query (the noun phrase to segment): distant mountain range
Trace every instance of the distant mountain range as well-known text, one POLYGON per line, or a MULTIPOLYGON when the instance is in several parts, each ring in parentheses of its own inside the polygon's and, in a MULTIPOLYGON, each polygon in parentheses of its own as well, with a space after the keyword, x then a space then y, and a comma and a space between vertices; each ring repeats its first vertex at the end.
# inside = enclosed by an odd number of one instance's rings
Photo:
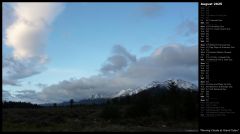
MULTIPOLYGON (((108 97, 105 96, 101 94, 95 94, 90 97, 86 99, 79 100, 74 102, 75 105, 82 104, 88 104, 86 105, 93 104, 102 104, 107 102, 107 100, 116 98, 121 97, 128 96, 132 96, 137 94, 143 91, 145 91, 154 88, 158 88, 159 90, 164 89, 168 89, 169 84, 173 82, 174 82, 179 89, 184 90, 197 90, 198 88, 197 86, 190 82, 179 79, 171 79, 173 80, 168 80, 163 82, 155 81, 151 82, 151 83, 141 87, 133 89, 131 88, 121 90, 117 93, 112 96, 108 97)), ((69 106, 71 102, 67 101, 66 102, 58 103, 57 106, 69 106)), ((52 102, 47 104, 43 104, 40 106, 53 106, 52 102)))

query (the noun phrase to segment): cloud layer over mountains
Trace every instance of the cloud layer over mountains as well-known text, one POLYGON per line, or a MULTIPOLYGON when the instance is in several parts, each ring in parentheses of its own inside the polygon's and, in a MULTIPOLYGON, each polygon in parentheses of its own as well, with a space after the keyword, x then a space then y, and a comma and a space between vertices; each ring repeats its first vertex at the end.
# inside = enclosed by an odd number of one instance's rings
POLYGON ((99 74, 87 78, 73 79, 61 81, 59 83, 51 85, 44 87, 42 91, 38 92, 31 92, 17 94, 19 98, 28 100, 33 97, 36 102, 59 102, 68 100, 72 98, 77 100, 86 98, 90 97, 95 94, 101 94, 105 96, 110 96, 114 94, 123 89, 132 88, 136 88, 144 85, 156 80, 159 81, 164 81, 168 79, 175 78, 181 79, 192 82, 196 84, 198 79, 197 72, 198 68, 197 46, 185 46, 178 44, 172 44, 174 45, 169 45, 158 48, 149 56, 137 59, 135 55, 128 52, 126 49, 119 45, 114 46, 112 55, 106 59, 106 63, 100 69, 99 74), (120 59, 115 57, 121 57, 120 59))

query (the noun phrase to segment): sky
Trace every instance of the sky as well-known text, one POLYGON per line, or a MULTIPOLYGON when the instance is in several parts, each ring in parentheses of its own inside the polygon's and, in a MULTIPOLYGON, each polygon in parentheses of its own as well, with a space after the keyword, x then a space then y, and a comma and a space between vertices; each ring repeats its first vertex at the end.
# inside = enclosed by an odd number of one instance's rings
POLYGON ((87 98, 95 94, 100 94, 104 96, 110 96, 126 88, 136 88, 148 84, 152 81, 163 81, 174 78, 181 79, 192 82, 197 85, 198 79, 198 46, 198 4, 189 2, 176 3, 172 2, 166 3, 161 2, 157 3, 150 3, 146 2, 142 3, 89 3, 85 2, 71 3, 21 3, 2 3, 3 18, 2 25, 3 77, 3 100, 24 101, 36 103, 45 103, 65 101, 71 99, 82 99, 87 98))

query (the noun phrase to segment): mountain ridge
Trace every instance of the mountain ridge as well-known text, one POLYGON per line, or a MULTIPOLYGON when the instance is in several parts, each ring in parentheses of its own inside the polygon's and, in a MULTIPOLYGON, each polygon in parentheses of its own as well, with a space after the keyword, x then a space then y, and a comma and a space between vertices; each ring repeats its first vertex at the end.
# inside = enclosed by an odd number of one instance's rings
MULTIPOLYGON (((129 88, 121 90, 115 94, 111 96, 105 96, 102 94, 97 93, 92 95, 87 98, 78 100, 75 101, 74 104, 101 104, 107 102, 108 99, 112 99, 120 97, 131 96, 135 95, 141 92, 149 89, 158 87, 160 88, 164 88, 168 89, 168 85, 173 82, 176 83, 177 87, 183 90, 191 89, 192 90, 197 90, 197 86, 190 82, 180 79, 170 79, 162 82, 158 81, 153 81, 150 83, 146 85, 137 88, 131 89, 133 88, 129 88)), ((65 102, 57 103, 60 106, 66 106, 70 105, 70 102, 68 101, 63 101, 65 102)), ((47 104, 40 104, 43 106, 51 106, 55 103, 49 103, 47 104)))
POLYGON ((190 82, 184 80, 178 79, 170 79, 168 80, 167 80, 163 82, 156 81, 152 81, 150 84, 140 87, 133 89, 130 88, 121 90, 116 94, 112 96, 112 98, 121 97, 127 96, 128 95, 133 96, 131 95, 137 94, 142 91, 147 90, 151 88, 158 87, 163 87, 168 88, 168 85, 173 82, 175 83, 178 88, 183 89, 188 89, 197 90, 197 86, 194 84, 190 82))

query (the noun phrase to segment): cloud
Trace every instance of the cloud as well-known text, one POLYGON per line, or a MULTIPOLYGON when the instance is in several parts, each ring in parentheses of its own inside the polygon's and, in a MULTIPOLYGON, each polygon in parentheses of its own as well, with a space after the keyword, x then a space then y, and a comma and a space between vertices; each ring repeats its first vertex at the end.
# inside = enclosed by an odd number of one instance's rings
POLYGON ((113 48, 113 53, 124 56, 126 56, 126 59, 127 57, 130 61, 135 62, 136 60, 136 56, 129 53, 125 48, 120 45, 115 45, 113 48))
POLYGON ((40 60, 45 57, 43 50, 47 35, 48 31, 48 29, 50 25, 58 14, 63 10, 63 5, 58 3, 15 3, 17 4, 13 4, 14 13, 16 17, 14 22, 7 28, 6 33, 6 45, 13 48, 13 55, 16 60, 26 59, 36 57, 41 58, 38 60, 40 60))
POLYGON ((119 55, 115 55, 108 58, 108 64, 105 64, 101 69, 102 72, 104 73, 111 72, 109 71, 115 72, 122 69, 127 66, 127 59, 123 56, 119 55))
POLYGON ((18 80, 35 75, 41 73, 45 68, 44 66, 40 66, 37 62, 36 60, 28 59, 29 60, 20 61, 16 60, 12 57, 8 57, 3 59, 3 84, 5 85, 20 86, 20 81, 18 80))
POLYGON ((141 12, 142 10, 142 15, 148 17, 152 17, 159 16, 160 15, 162 10, 164 9, 162 5, 156 4, 148 4, 140 8, 141 12))
POLYGON ((190 36, 190 35, 198 33, 197 32, 197 28, 198 28, 196 23, 194 21, 190 20, 186 20, 184 21, 177 26, 176 34, 179 36, 179 35, 190 36))
MULTIPOLYGON (((17 83, 19 78, 20 79, 27 77, 40 73, 40 69, 48 60, 48 58, 44 51, 47 39, 47 36, 49 32, 50 26, 58 14, 64 9, 64 5, 60 3, 37 3, 14 3, 8 5, 11 5, 14 18, 10 25, 6 29, 5 33, 6 35, 4 41, 7 46, 13 48, 13 54, 5 59, 5 64, 8 64, 4 68, 5 75, 4 76, 4 84, 9 84, 13 85, 17 83)), ((6 13, 6 11, 3 12, 6 13)))
POLYGON ((15 98, 18 98, 15 100, 20 101, 29 102, 36 103, 40 103, 45 101, 43 100, 42 100, 41 96, 39 96, 38 92, 37 92, 33 90, 20 90, 22 91, 17 91, 17 95, 16 93, 15 98))
POLYGON ((88 98, 94 95, 99 94, 105 96, 112 96, 112 95, 117 93, 119 90, 124 89, 131 87, 137 87, 138 85, 132 81, 130 79, 116 76, 112 77, 107 77, 104 75, 95 75, 88 78, 72 79, 61 81, 59 83, 55 84, 45 87, 42 91, 38 93, 36 98, 40 99, 35 101, 38 102, 44 103, 51 102, 58 102, 67 101, 71 99, 77 100, 84 99, 88 98))
MULTIPOLYGON (((153 81, 164 81, 168 79, 174 78, 186 80, 197 84, 198 78, 198 50, 197 46, 184 46, 180 44, 171 44, 173 45, 168 45, 157 48, 155 51, 148 56, 144 57, 138 59, 132 58, 134 62, 130 62, 125 68, 125 70, 115 72, 110 75, 102 73, 86 78, 64 80, 56 84, 51 85, 44 87, 42 91, 37 94, 38 102, 57 102, 67 101, 72 98, 76 100, 87 98, 93 96, 91 95, 100 94, 104 96, 111 96, 123 89, 132 88, 136 88, 148 84, 153 81)), ((121 46, 114 46, 114 54, 123 54, 128 55, 131 57, 136 57, 126 51, 126 49, 121 46)), ((106 60, 109 61, 109 58, 106 60)), ((30 95, 30 93, 27 94, 30 95)))
POLYGON ((198 62, 197 64, 198 59, 197 55, 198 51, 197 46, 193 46, 189 47, 177 44, 173 45, 170 45, 158 48, 153 52, 150 56, 139 59, 136 63, 132 64, 129 68, 123 75, 124 76, 133 79, 135 79, 141 83, 147 83, 153 81, 151 80, 156 80, 163 81, 172 78, 178 78, 193 82, 197 82, 197 78, 198 62))
POLYGON ((34 85, 38 86, 37 87, 41 88, 45 88, 47 85, 42 83, 38 83, 34 85))
POLYGON ((24 90, 16 91, 16 93, 14 93, 14 95, 8 91, 7 90, 3 90, 2 93, 3 101, 14 101, 18 102, 19 101, 24 102, 28 102, 42 104, 40 103, 44 102, 44 99, 43 101, 39 93, 33 90, 24 90))
POLYGON ((151 50, 152 46, 148 45, 145 45, 140 48, 140 52, 142 52, 143 53, 148 51, 151 50))
POLYGON ((2 100, 5 101, 13 100, 14 98, 9 91, 3 90, 2 93, 2 100))
POLYGON ((2 84, 5 85, 17 86, 21 86, 18 81, 14 80, 4 79, 2 79, 2 84))
POLYGON ((131 54, 123 47, 119 45, 116 45, 114 46, 112 52, 114 54, 107 59, 107 63, 103 65, 101 69, 100 69, 102 73, 113 73, 121 70, 128 66, 131 62, 136 62, 136 56, 131 54))

